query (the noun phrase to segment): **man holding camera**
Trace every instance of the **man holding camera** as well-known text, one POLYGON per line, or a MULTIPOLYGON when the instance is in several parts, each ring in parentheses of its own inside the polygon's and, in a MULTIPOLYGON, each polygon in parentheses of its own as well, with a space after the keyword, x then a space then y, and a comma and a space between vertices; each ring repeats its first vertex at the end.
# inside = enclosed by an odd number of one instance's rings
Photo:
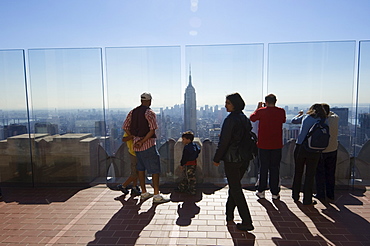
POLYGON ((286 119, 285 109, 275 106, 277 99, 274 94, 270 94, 265 97, 265 103, 259 102, 256 110, 251 114, 250 119, 252 122, 259 121, 258 128, 258 140, 257 144, 258 148, 259 168, 259 179, 258 190, 256 194, 258 198, 262 199, 265 198, 265 190, 267 190, 269 185, 272 195, 272 199, 279 199, 280 185, 280 179, 279 174, 283 143, 282 138, 282 126, 286 119), (266 182, 269 177, 269 183, 266 182))

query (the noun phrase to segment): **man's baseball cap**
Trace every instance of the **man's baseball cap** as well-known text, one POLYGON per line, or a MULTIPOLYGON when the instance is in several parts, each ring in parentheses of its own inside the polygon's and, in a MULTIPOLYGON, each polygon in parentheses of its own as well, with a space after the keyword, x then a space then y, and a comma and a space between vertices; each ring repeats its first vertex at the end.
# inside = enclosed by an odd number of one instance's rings
POLYGON ((145 93, 141 94, 141 100, 147 101, 145 100, 151 100, 152 98, 151 94, 149 93, 143 92, 145 93))

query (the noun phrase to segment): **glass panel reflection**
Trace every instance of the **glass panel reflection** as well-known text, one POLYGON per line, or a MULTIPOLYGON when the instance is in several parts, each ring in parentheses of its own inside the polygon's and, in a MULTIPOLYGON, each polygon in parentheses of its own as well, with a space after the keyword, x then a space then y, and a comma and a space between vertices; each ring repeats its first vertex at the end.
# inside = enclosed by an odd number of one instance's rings
POLYGON ((296 137, 298 136, 300 126, 291 124, 290 121, 300 110, 306 111, 313 103, 326 103, 330 105, 331 111, 335 113, 340 117, 338 138, 339 142, 336 176, 336 180, 337 184, 348 184, 350 169, 350 158, 353 154, 353 149, 351 146, 351 140, 355 128, 354 115, 355 109, 352 96, 354 80, 355 49, 356 45, 355 41, 345 41, 341 42, 286 43, 276 44, 269 44, 268 67, 268 93, 273 93, 277 95, 279 105, 286 108, 287 116, 287 122, 284 126, 284 145, 281 172, 282 177, 286 178, 286 183, 290 184, 290 180, 294 173, 294 168, 293 151, 296 137))
POLYGON ((150 92, 153 98, 151 107, 156 114, 159 129, 156 131, 157 141, 157 147, 161 156, 161 180, 165 181, 173 178, 174 169, 173 166, 173 146, 170 147, 173 140, 168 140, 173 138, 177 140, 181 136, 183 117, 181 113, 182 96, 181 85, 181 50, 179 46, 170 47, 146 47, 124 48, 106 48, 107 94, 108 108, 107 119, 109 148, 106 148, 108 159, 108 181, 113 184, 119 182, 123 182, 122 177, 128 177, 130 174, 130 157, 126 145, 122 143, 122 138, 123 134, 122 125, 129 111, 135 107, 140 105, 140 95, 144 92, 150 92))
POLYGON ((99 146, 105 144, 105 128, 103 108, 101 49, 35 49, 29 51, 29 66, 32 108, 31 115, 31 131, 35 133, 33 156, 33 160, 35 167, 35 183, 87 183, 98 177, 105 177, 105 164, 99 163, 99 146))
POLYGON ((370 184, 370 101, 369 97, 370 85, 370 41, 360 41, 359 68, 359 73, 358 96, 358 116, 357 114, 358 123, 356 131, 356 136, 354 144, 355 158, 353 169, 353 176, 355 184, 361 183, 366 185, 370 184))
POLYGON ((0 53, 0 83, 2 87, 2 91, 0 109, 0 181, 5 183, 9 182, 24 183, 32 186, 32 174, 30 141, 29 134, 26 95, 26 89, 24 65, 24 50, 2 50, 0 53))
MULTIPOLYGON (((191 77, 185 83, 187 87, 193 86, 196 94, 197 135, 199 136, 199 141, 202 145, 201 162, 199 169, 205 182, 225 182, 223 165, 216 167, 212 165, 213 158, 219 138, 220 130, 223 121, 227 114, 224 105, 226 95, 237 92, 242 96, 246 103, 245 114, 248 116, 253 112, 257 104, 262 98, 263 74, 263 44, 244 45, 223 45, 201 46, 186 46, 186 62, 189 76, 191 68, 191 77)), ((255 183, 257 179, 257 162, 251 162, 249 169, 243 180, 244 183, 255 183)), ((181 154, 176 156, 175 151, 175 162, 181 158, 181 154)))
MULTIPOLYGON (((198 175, 201 182, 224 182, 223 167, 216 168, 211 164, 222 122, 227 114, 224 108, 225 95, 238 91, 247 103, 245 112, 248 117, 267 93, 275 93, 278 98, 278 106, 286 108, 287 122, 284 126, 284 145, 281 167, 283 182, 289 183, 294 171, 293 156, 294 140, 299 132, 299 126, 290 124, 289 120, 301 109, 305 111, 315 102, 326 102, 332 107, 332 111, 340 116, 339 137, 339 149, 336 175, 338 184, 347 184, 352 177, 355 183, 369 183, 369 161, 367 148, 370 134, 367 122, 370 113, 368 97, 370 74, 370 41, 360 41, 358 96, 353 97, 355 54, 356 43, 352 41, 339 42, 287 43, 269 44, 267 80, 267 88, 263 83, 264 44, 218 45, 189 45, 182 51, 180 46, 158 47, 106 48, 106 106, 104 102, 102 59, 102 49, 30 49, 28 54, 31 110, 27 111, 27 97, 23 50, 0 50, 0 81, 3 91, 0 107, 0 182, 25 182, 32 185, 32 179, 37 183, 71 183, 106 182, 115 183, 130 173, 130 160, 126 145, 122 143, 122 124, 128 112, 140 104, 139 95, 146 90, 153 95, 152 109, 156 112, 159 128, 157 132, 157 147, 161 156, 162 169, 161 180, 167 182, 178 181, 182 173, 177 169, 183 146, 179 139, 183 131, 191 129, 195 132, 197 143, 202 146, 198 175), (193 96, 195 100, 195 114, 186 107, 193 96)), ((258 174, 257 164, 252 162, 243 183, 255 183, 258 174)))

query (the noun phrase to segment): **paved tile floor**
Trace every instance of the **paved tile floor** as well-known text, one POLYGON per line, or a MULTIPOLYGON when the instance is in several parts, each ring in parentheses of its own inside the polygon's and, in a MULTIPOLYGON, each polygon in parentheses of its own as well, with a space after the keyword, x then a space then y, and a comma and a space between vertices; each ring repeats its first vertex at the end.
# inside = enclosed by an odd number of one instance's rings
MULTIPOLYGON (((319 202, 314 206, 304 206, 299 203, 294 203, 289 189, 283 188, 280 201, 272 202, 270 193, 265 199, 258 200, 253 191, 245 188, 244 192, 254 221, 255 231, 248 233, 237 230, 234 223, 227 224, 224 213, 228 187, 199 188, 196 197, 172 192, 170 188, 163 188, 164 193, 173 200, 169 203, 153 205, 152 199, 144 201, 129 196, 123 197, 119 191, 110 190, 104 184, 84 189, 66 188, 3 188, 3 197, 0 201, 0 245, 311 245, 370 245, 370 202, 367 189, 343 190, 337 191, 337 198, 333 203, 319 202)), ((235 223, 241 222, 236 210, 235 223)))

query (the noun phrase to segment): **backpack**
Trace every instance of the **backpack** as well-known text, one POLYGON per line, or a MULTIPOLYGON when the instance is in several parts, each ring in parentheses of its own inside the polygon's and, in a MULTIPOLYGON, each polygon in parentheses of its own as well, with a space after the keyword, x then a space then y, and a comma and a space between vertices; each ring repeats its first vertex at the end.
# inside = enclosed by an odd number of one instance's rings
POLYGON ((321 118, 321 120, 320 121, 315 123, 309 130, 307 135, 303 143, 304 148, 309 152, 321 152, 326 149, 329 144, 330 135, 329 132, 329 127, 325 122, 325 118, 321 118))
POLYGON ((229 146, 223 158, 224 161, 231 162, 235 162, 248 161, 252 160, 256 157, 258 153, 257 142, 257 137, 255 133, 251 131, 250 130, 243 138, 240 144, 241 145, 233 145, 229 146))
POLYGON ((257 158, 258 153, 257 140, 258 140, 257 136, 254 132, 250 131, 249 134, 248 140, 250 143, 249 150, 252 155, 251 157, 253 160, 256 156, 257 158))
POLYGON ((248 150, 246 152, 248 156, 247 160, 252 160, 257 157, 258 153, 258 149, 257 144, 258 138, 256 134, 252 131, 252 129, 251 127, 249 131, 247 127, 246 129, 247 133, 245 136, 246 136, 246 142, 245 140, 246 145, 244 149, 248 150))

